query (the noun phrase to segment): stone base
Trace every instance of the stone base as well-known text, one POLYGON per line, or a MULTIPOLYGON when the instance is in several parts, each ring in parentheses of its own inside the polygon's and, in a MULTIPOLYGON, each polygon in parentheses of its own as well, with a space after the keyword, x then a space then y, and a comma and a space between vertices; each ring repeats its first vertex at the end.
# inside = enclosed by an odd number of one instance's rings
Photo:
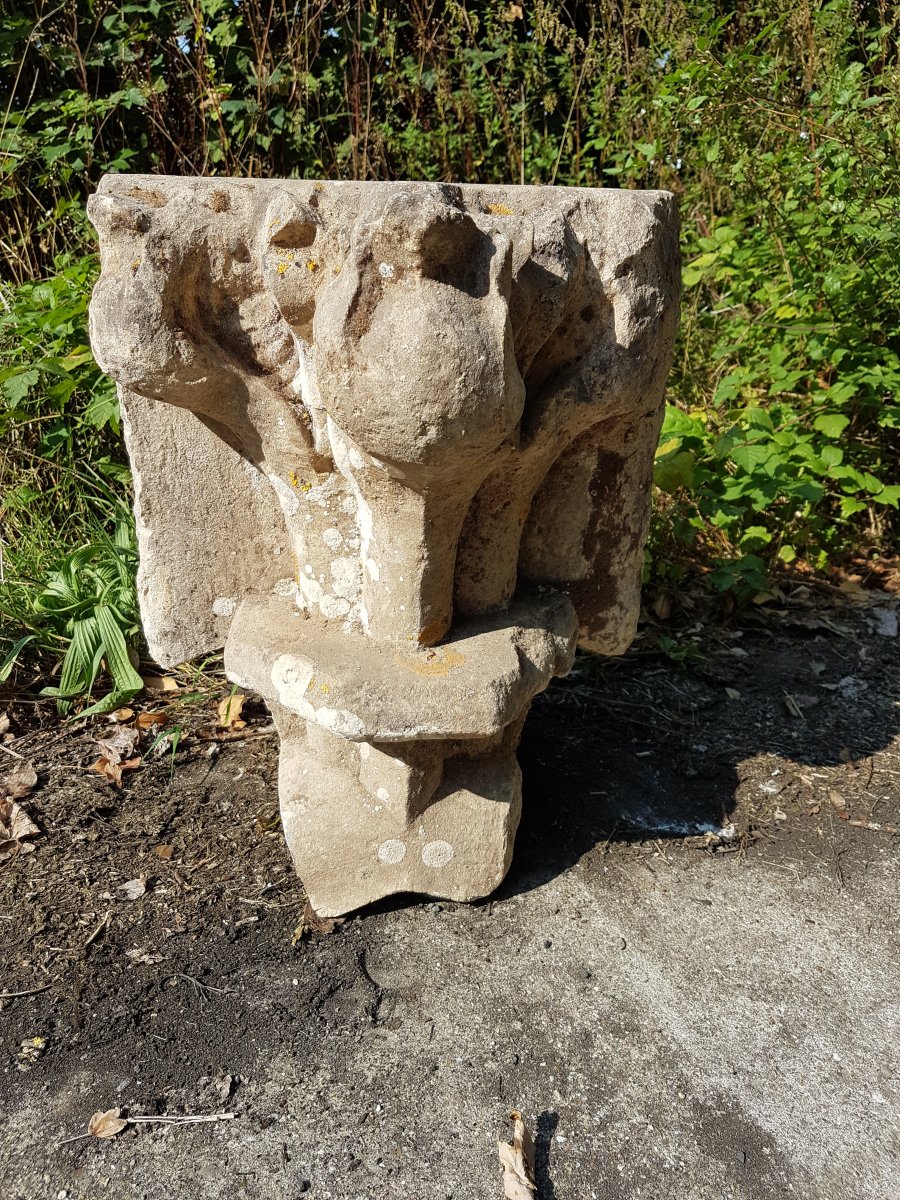
POLYGON ((287 599, 246 600, 236 615, 226 647, 226 671, 233 681, 262 693, 269 703, 281 737, 279 781, 283 827, 295 863, 313 907, 322 915, 340 915, 397 892, 414 892, 461 901, 478 899, 496 889, 508 869, 521 807, 521 774, 514 754, 531 700, 555 676, 571 669, 577 620, 568 598, 549 592, 516 600, 509 612, 461 624, 442 648, 399 650, 394 645, 359 641, 298 614, 287 599))
POLYGON ((410 775, 408 760, 398 755, 399 746, 349 742, 323 731, 276 704, 271 705, 281 738, 279 789, 283 829, 296 867, 313 908, 321 915, 338 916, 395 893, 416 893, 467 902, 488 895, 499 885, 509 868, 521 807, 521 774, 514 754, 523 721, 516 721, 493 748, 487 750, 478 743, 427 743, 428 773, 437 784, 427 799, 406 783, 410 775), (392 777, 397 781, 393 791, 374 781, 392 777))

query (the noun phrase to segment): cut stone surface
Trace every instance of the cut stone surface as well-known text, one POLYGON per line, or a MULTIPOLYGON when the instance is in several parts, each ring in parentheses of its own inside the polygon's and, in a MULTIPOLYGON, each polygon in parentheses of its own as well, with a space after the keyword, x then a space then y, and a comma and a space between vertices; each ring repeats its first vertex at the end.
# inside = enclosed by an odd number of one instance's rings
POLYGON ((652 466, 677 317, 679 270, 676 209, 668 193, 560 188, 107 176, 88 207, 99 233, 103 268, 91 306, 91 340, 99 363, 118 381, 135 480, 142 612, 150 650, 166 666, 225 645, 227 673, 267 697, 282 735, 280 779, 285 833, 314 904, 336 914, 401 889, 471 900, 493 889, 507 868, 520 804, 515 742, 531 696, 570 666, 575 643, 609 655, 628 647, 637 619, 652 466))

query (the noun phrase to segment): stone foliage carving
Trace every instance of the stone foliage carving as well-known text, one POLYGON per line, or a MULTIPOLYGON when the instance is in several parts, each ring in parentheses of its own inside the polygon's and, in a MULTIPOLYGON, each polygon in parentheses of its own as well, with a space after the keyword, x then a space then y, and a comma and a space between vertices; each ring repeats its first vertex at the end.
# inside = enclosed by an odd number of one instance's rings
POLYGON ((119 385, 135 482, 142 612, 149 648, 164 665, 224 647, 228 676, 265 696, 281 733, 280 790, 284 830, 314 907, 335 915, 399 890, 470 900, 493 891, 508 868, 522 794, 514 750, 532 697, 571 665, 576 644, 610 655, 626 649, 636 625, 652 463, 677 317, 677 218, 672 196, 659 192, 396 183, 327 183, 108 176, 90 203, 104 268, 91 301, 91 338, 97 360, 119 385))

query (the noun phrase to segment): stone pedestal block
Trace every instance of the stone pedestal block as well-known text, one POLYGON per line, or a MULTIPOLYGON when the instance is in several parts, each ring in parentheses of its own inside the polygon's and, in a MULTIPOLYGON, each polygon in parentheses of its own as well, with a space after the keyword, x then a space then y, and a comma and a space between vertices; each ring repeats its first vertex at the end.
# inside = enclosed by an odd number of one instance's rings
POLYGON ((334 916, 400 890, 470 900, 490 893, 508 869, 521 798, 515 746, 532 696, 570 667, 576 644, 609 655, 625 650, 635 630, 653 458, 677 317, 678 278, 677 214, 668 193, 559 188, 107 176, 88 208, 100 237, 102 271, 91 305, 91 338, 97 360, 119 385, 135 484, 141 610, 149 648, 164 666, 224 647, 228 677, 266 697, 281 735, 280 791, 284 832, 314 908, 334 916))

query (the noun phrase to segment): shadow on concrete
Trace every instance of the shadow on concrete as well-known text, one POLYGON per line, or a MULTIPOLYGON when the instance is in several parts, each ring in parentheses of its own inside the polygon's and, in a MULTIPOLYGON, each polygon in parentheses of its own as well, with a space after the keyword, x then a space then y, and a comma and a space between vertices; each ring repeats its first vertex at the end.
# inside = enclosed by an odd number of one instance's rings
POLYGON ((545 1110, 538 1116, 535 1139, 535 1180, 537 1187, 536 1200, 557 1200, 550 1173, 550 1152, 553 1136, 559 1122, 559 1116, 553 1111, 545 1110))
POLYGON ((555 683, 533 703, 518 752, 523 775, 523 812, 511 869, 498 897, 532 889, 572 867, 581 857, 604 842, 665 840, 716 832, 731 823, 741 779, 750 781, 761 812, 792 768, 853 768, 866 771, 872 755, 889 745, 900 728, 900 638, 877 637, 861 613, 843 619, 843 634, 769 625, 745 630, 730 641, 714 640, 693 663, 680 666, 657 656, 606 660, 579 657, 572 675, 555 683))

